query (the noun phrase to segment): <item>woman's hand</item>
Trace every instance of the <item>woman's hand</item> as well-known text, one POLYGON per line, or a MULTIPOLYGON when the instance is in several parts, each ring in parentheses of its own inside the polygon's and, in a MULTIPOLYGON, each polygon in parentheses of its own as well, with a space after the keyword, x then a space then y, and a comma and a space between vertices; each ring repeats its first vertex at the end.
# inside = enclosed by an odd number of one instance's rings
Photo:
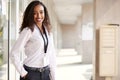
POLYGON ((24 79, 27 77, 28 73, 27 74, 23 76, 23 80, 24 79))

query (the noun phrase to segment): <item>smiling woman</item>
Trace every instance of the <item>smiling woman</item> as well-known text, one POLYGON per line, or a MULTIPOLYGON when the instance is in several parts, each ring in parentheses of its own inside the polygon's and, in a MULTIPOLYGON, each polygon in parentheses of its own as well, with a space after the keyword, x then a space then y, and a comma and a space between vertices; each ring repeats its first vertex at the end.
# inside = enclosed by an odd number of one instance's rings
POLYGON ((50 30, 50 22, 48 13, 47 9, 43 3, 37 0, 30 2, 30 3, 25 10, 24 14, 23 19, 22 25, 20 29, 20 34, 14 45, 11 50, 10 55, 10 57, 17 71, 19 72, 20 76, 20 80, 56 80, 55 74, 56 66, 56 57, 53 40, 52 32, 50 30), (19 54, 22 52, 23 50, 26 56, 27 56, 22 63, 18 58, 20 58, 19 54))
POLYGON ((53 42, 54 31, 52 32, 51 24, 50 21, 52 22, 53 31, 57 26, 58 28, 57 21, 53 15, 54 15, 53 11, 50 6, 52 5, 46 3, 48 3, 48 0, 41 0, 44 2, 42 2, 39 0, 9 0, 9 6, 8 4, 9 10, 8 8, 9 12, 9 36, 10 40, 9 45, 10 45, 9 49, 10 51, 9 55, 10 59, 9 66, 9 76, 8 76, 10 80, 15 80, 20 78, 21 79, 25 79, 30 78, 28 79, 33 79, 38 80, 36 78, 41 79, 40 78, 42 77, 38 76, 36 77, 36 75, 42 75, 46 76, 45 79, 47 78, 51 80, 55 80, 56 61, 55 60, 56 56, 54 48, 54 40, 53 42), (31 71, 31 67, 38 71, 32 71, 34 72, 29 74, 29 70, 26 69, 30 69, 31 71), (50 10, 49 11, 50 16, 49 17, 48 15, 48 11, 46 10, 50 10), (33 75, 33 74, 35 72, 37 74, 33 75), (52 14, 52 18, 51 16, 52 14), (50 19, 48 18, 50 17, 50 19), (54 24, 53 22, 54 20, 54 24), (42 70, 42 74, 41 72, 42 70))

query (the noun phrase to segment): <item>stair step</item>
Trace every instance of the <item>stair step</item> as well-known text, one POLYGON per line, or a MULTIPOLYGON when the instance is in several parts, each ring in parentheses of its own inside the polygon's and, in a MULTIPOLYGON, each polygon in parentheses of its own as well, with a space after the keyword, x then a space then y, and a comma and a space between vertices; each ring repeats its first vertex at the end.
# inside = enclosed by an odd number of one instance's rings
POLYGON ((82 58, 81 55, 77 55, 75 56, 67 56, 57 57, 57 65, 72 64, 75 63, 81 63, 82 62, 82 58))
POLYGON ((75 49, 62 49, 60 50, 58 55, 61 56, 68 56, 73 55, 77 55, 77 51, 76 53, 75 49))

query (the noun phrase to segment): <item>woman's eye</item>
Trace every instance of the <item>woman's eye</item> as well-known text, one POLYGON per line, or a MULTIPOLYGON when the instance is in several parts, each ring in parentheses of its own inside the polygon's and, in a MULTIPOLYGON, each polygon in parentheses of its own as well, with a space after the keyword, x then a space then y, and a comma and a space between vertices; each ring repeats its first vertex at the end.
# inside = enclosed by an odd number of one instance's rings
POLYGON ((39 12, 42 14, 44 12, 39 12))
POLYGON ((35 16, 37 13, 34 13, 35 16))

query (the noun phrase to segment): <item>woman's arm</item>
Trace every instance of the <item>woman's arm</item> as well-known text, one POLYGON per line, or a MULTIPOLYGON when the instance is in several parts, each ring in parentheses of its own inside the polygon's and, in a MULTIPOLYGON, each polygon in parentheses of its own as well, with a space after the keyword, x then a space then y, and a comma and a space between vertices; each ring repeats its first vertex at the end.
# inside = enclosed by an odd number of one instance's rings
POLYGON ((27 71, 24 69, 23 64, 20 60, 20 54, 24 48, 25 44, 26 44, 30 37, 32 32, 31 31, 29 28, 24 28, 20 34, 18 39, 16 41, 12 48, 10 53, 10 57, 15 67, 20 74, 22 78, 23 77, 27 74, 27 71))

